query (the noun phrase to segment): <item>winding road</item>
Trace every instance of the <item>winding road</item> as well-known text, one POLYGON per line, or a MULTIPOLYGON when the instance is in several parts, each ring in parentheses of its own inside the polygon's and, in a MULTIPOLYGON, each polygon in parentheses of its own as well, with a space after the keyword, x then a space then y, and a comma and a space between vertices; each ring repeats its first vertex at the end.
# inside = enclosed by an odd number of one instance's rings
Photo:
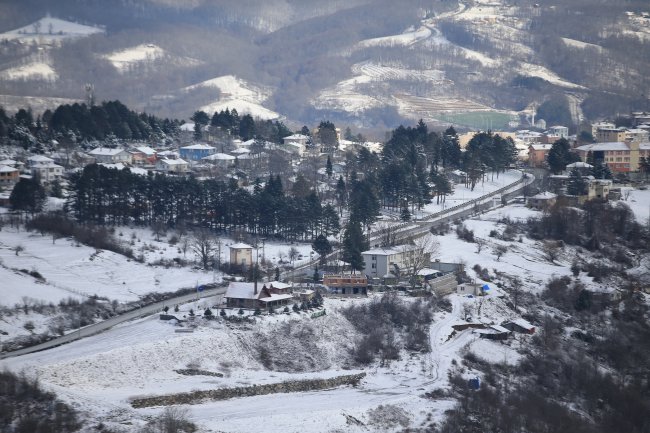
POLYGON ((172 306, 176 304, 180 304, 225 293, 227 287, 217 287, 219 288, 209 289, 203 291, 180 296, 169 299, 144 306, 138 309, 127 312, 111 318, 73 331, 67 334, 37 345, 32 346, 9 352, 4 352, 0 354, 0 359, 23 355, 44 350, 97 334, 113 327, 118 324, 162 311, 165 306, 172 306))

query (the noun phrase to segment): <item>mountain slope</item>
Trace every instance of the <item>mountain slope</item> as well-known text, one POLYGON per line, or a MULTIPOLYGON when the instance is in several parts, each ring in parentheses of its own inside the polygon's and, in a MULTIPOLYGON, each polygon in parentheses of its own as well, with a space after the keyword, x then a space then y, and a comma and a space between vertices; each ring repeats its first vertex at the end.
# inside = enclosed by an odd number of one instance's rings
POLYGON ((277 112, 298 123, 313 123, 324 118, 361 125, 392 126, 406 118, 445 122, 451 115, 469 119, 474 112, 499 111, 511 117, 527 107, 541 105, 551 97, 559 97, 573 117, 556 121, 572 123, 583 117, 595 118, 635 109, 649 109, 646 93, 650 79, 645 72, 650 69, 650 23, 643 0, 614 4, 597 0, 544 1, 472 0, 442 2, 370 0, 315 2, 306 0, 234 1, 191 1, 145 0, 123 1, 108 9, 96 0, 61 0, 54 8, 44 0, 29 0, 0 7, 7 17, 0 19, 0 39, 5 41, 0 49, 0 95, 83 98, 83 84, 94 83, 98 99, 119 99, 133 106, 163 115, 186 117, 197 109, 216 110, 226 107, 208 88, 187 88, 215 77, 231 76, 265 92, 245 101, 249 111, 275 117, 277 112), (71 37, 54 37, 58 27, 71 37), (48 13, 68 20, 46 17, 48 13))

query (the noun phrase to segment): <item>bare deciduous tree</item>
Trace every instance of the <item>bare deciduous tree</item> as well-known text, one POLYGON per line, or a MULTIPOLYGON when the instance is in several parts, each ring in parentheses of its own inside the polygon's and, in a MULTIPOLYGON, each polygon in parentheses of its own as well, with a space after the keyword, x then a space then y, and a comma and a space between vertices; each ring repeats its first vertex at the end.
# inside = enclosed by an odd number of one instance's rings
POLYGON ((201 263, 204 269, 207 269, 210 261, 217 246, 217 240, 213 233, 207 229, 200 229, 195 231, 190 242, 190 248, 201 263))
POLYGON ((432 256, 439 254, 440 243, 430 234, 414 239, 411 244, 404 246, 402 252, 404 256, 403 262, 407 270, 411 276, 411 286, 414 287, 416 282, 417 276, 420 271, 429 265, 432 256))
POLYGON ((477 237, 475 240, 477 250, 476 253, 479 254, 480 254, 482 250, 486 245, 487 244, 485 240, 482 239, 477 237))
POLYGON ((494 253, 497 257, 497 261, 500 261, 501 256, 502 256, 508 251, 507 246, 503 245, 497 245, 494 249, 494 253))

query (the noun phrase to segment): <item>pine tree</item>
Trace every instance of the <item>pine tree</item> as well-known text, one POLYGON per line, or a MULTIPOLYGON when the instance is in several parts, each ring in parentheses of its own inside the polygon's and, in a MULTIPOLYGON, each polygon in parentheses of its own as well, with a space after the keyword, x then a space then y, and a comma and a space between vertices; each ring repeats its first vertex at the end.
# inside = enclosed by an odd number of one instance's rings
POLYGON ((400 220, 406 222, 411 220, 411 214, 409 210, 408 205, 405 203, 402 207, 402 209, 400 215, 400 220))
POLYGON ((569 178, 567 187, 567 191, 569 195, 579 196, 586 194, 587 187, 587 183, 582 176, 578 170, 575 167, 571 172, 569 178))
POLYGON ((364 270, 364 261, 361 253, 368 248, 368 244, 363 234, 360 222, 356 220, 350 220, 346 228, 343 239, 343 260, 349 263, 353 270, 364 270))
POLYGON ((329 179, 331 177, 333 173, 333 168, 330 156, 328 154, 326 165, 326 173, 329 179))

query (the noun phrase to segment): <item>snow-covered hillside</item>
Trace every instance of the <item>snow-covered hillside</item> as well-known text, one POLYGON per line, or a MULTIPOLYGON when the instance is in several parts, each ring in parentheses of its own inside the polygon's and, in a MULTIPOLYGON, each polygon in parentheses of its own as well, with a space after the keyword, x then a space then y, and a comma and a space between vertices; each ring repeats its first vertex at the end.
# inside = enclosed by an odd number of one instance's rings
MULTIPOLYGON (((408 428, 425 428, 432 422, 441 420, 455 402, 444 393, 450 386, 448 375, 468 352, 490 363, 515 365, 525 352, 531 336, 519 335, 504 342, 484 340, 472 328, 461 330, 469 323, 496 324, 521 317, 521 313, 540 314, 521 305, 518 312, 512 308, 512 279, 519 279, 523 292, 536 297, 551 278, 572 275, 571 264, 578 255, 588 259, 589 252, 568 245, 551 261, 545 253, 542 244, 520 232, 507 241, 503 235, 506 228, 542 214, 517 203, 493 210, 463 222, 479 241, 471 243, 458 238, 453 230, 447 235, 432 236, 440 245, 438 257, 444 262, 464 262, 470 277, 479 284, 487 283, 490 289, 486 296, 474 297, 455 293, 447 296, 451 309, 436 311, 429 331, 430 353, 403 353, 400 360, 382 364, 377 362, 365 367, 354 363, 350 350, 361 335, 340 310, 349 306, 371 302, 382 294, 373 294, 367 299, 325 298, 326 316, 312 319, 306 312, 257 317, 254 322, 239 324, 222 321, 205 321, 200 317, 207 306, 218 312, 222 298, 218 296, 180 306, 177 317, 189 317, 191 308, 197 315, 194 333, 176 334, 174 324, 160 321, 154 316, 117 326, 106 332, 53 349, 2 361, 10 370, 26 370, 38 376, 42 384, 91 417, 121 431, 142 423, 162 408, 134 409, 129 405, 132 398, 218 388, 269 384, 292 380, 327 378, 362 371, 368 374, 357 388, 342 388, 293 394, 278 394, 217 401, 207 401, 188 406, 190 417, 204 432, 215 431, 247 432, 251 425, 263 425, 267 432, 306 431, 315 432, 352 431, 395 432, 408 428), (180 375, 176 370, 188 368, 220 373, 224 377, 180 375), (491 276, 489 282, 471 268, 477 264, 491 276), (435 390, 441 397, 431 399, 424 394, 435 390), (385 418, 402 420, 397 423, 377 421, 385 418), (501 256, 495 252, 504 246, 501 256)), ((56 263, 55 255, 66 256, 72 267, 83 248, 59 240, 55 246, 47 245, 49 238, 33 246, 47 252, 37 264, 56 263)), ((647 206, 647 191, 635 191, 627 198, 641 216, 647 206)), ((599 291, 604 289, 583 271, 577 277, 590 290, 599 291)), ((29 255, 28 248, 14 259, 12 250, 3 254, 4 265, 16 265, 13 261, 29 255)), ((267 257, 278 257, 282 245, 267 246, 267 257)), ((461 376, 470 378, 481 374, 464 365, 461 376)), ((38 242, 40 235, 32 235, 32 242, 38 242)), ((412 298, 403 297, 403 302, 413 302, 412 298)), ((142 272, 134 267, 129 273, 142 272)), ((227 314, 238 315, 234 309, 227 314)))
POLYGON ((49 43, 84 37, 95 34, 105 32, 99 27, 84 25, 48 16, 20 28, 19 28, 0 34, 0 40, 4 39, 11 40, 19 40, 23 42, 49 43))
POLYGON ((0 72, 0 79, 15 80, 19 80, 38 79, 48 81, 55 81, 59 76, 49 63, 36 61, 27 64, 6 69, 0 72))
POLYGON ((212 113, 228 109, 230 110, 235 109, 240 115, 247 114, 264 119, 277 119, 281 117, 279 114, 264 107, 262 103, 266 101, 272 93, 272 90, 266 87, 258 86, 236 77, 232 75, 225 75, 208 80, 183 88, 182 92, 187 92, 199 89, 204 89, 208 92, 211 88, 219 90, 221 96, 217 100, 200 108, 202 110, 208 113, 212 113))

